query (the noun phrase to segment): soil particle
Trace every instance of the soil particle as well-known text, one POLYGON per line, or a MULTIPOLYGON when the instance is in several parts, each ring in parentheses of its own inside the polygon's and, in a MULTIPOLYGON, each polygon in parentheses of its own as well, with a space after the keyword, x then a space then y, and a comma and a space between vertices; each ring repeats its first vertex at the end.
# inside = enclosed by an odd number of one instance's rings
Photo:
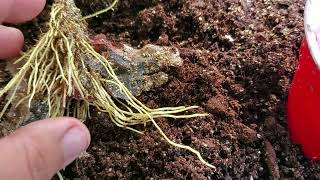
POLYGON ((278 165, 277 160, 276 153, 272 145, 269 141, 265 141, 266 155, 266 162, 269 169, 270 175, 270 179, 275 180, 279 180, 280 178, 279 168, 278 165))
POLYGON ((240 134, 239 139, 240 141, 246 144, 253 143, 261 138, 260 136, 262 135, 259 134, 254 130, 249 127, 246 126, 242 124, 240 124, 239 127, 238 132, 239 130, 239 136, 240 134))
POLYGON ((231 111, 230 113, 228 110, 228 103, 223 96, 218 96, 220 95, 213 97, 208 100, 206 107, 206 111, 213 114, 225 116, 230 116, 232 117, 235 113, 231 111))

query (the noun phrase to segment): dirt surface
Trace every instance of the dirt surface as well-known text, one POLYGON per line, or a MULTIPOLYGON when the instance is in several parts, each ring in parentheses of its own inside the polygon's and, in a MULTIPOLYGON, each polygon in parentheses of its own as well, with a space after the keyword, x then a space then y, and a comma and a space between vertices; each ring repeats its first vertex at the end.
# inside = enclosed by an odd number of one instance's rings
MULTIPOLYGON (((177 142, 189 145, 200 151, 204 158, 217 167, 216 173, 202 164, 192 153, 169 146, 151 125, 137 128, 146 132, 142 135, 117 127, 104 115, 92 110, 93 118, 86 121, 92 135, 92 143, 87 153, 61 173, 68 179, 266 179, 320 179, 320 165, 305 159, 299 148, 290 141, 286 120, 286 103, 289 86, 297 63, 299 46, 303 36, 303 0, 166 0, 121 0, 114 12, 105 14, 88 21, 93 34, 103 33, 111 40, 139 47, 149 43, 176 46, 180 51, 184 63, 182 67, 167 69, 170 79, 167 84, 143 94, 138 98, 151 107, 190 105, 198 105, 202 108, 196 111, 210 113, 210 117, 188 120, 158 119, 157 121, 169 137, 177 142)), ((77 0, 78 6, 87 14, 102 8, 106 5, 105 1, 100 0, 91 1, 77 0)), ((36 39, 36 32, 30 32, 30 26, 39 30, 42 22, 47 19, 43 17, 21 27, 29 40, 36 39)))

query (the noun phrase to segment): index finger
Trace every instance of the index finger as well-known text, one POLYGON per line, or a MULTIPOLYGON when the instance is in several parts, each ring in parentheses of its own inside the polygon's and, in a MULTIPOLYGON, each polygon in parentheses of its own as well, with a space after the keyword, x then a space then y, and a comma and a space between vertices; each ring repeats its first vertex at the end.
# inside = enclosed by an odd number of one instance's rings
POLYGON ((23 22, 28 21, 36 17, 43 9, 45 5, 46 0, 0 0, 0 11, 0 21, 1 19, 1 15, 3 15, 6 17, 3 19, 5 22, 14 23, 19 23, 23 22))
POLYGON ((9 13, 14 2, 13 0, 0 0, 0 24, 8 17, 9 13))

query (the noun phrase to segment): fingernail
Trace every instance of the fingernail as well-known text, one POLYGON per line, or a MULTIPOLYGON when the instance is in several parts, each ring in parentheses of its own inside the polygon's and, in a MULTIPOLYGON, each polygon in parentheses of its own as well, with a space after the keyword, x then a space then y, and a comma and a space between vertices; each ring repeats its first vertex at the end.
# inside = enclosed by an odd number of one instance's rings
POLYGON ((89 144, 88 142, 88 138, 86 133, 87 132, 77 127, 73 127, 75 128, 70 129, 65 135, 63 139, 64 147, 64 166, 66 166, 76 159, 80 154, 82 152, 86 150, 89 144))

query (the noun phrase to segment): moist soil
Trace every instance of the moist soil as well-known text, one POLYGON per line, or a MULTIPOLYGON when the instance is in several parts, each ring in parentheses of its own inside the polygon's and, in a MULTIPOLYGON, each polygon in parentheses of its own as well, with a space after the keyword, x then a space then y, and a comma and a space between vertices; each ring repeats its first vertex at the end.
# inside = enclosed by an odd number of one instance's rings
MULTIPOLYGON (((216 172, 205 166, 191 153, 171 146, 163 140, 157 130, 151 125, 136 128, 145 131, 142 135, 120 128, 113 124, 107 116, 92 109, 91 118, 85 122, 92 134, 92 142, 87 152, 62 172, 66 179, 251 179, 320 179, 320 165, 305 158, 299 147, 290 140, 286 118, 286 104, 289 87, 298 62, 300 43, 303 37, 303 24, 304 0, 186 0, 121 0, 114 11, 89 20, 90 31, 94 34, 104 34, 112 41, 128 44, 138 48, 149 43, 177 47, 184 62, 183 66, 165 70, 170 76, 169 83, 142 94, 139 99, 150 107, 193 105, 201 106, 196 112, 211 114, 207 117, 186 120, 164 119, 156 120, 168 136, 176 142, 188 145, 200 151, 205 159, 217 167, 216 172)), ((40 17, 29 23, 21 26, 27 39, 27 46, 33 43, 48 18, 47 10, 40 17)), ((84 1, 86 0, 76 0, 84 15, 104 8, 108 3, 104 0, 84 1)))

